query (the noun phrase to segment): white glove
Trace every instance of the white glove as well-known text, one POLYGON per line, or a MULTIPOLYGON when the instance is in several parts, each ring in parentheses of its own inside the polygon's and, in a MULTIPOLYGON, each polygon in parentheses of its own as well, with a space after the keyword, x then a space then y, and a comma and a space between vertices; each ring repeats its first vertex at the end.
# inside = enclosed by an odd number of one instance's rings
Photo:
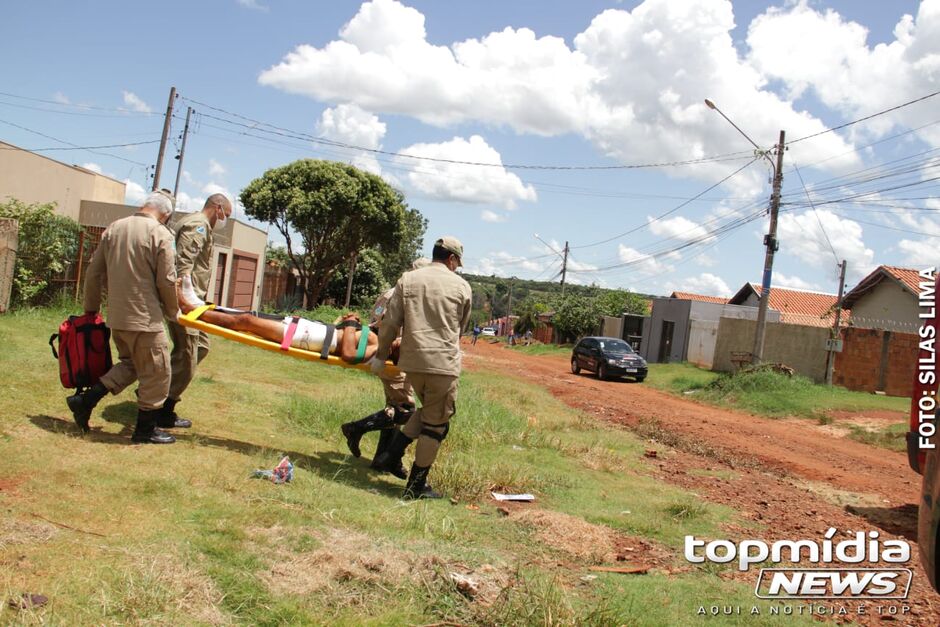
POLYGON ((384 370, 386 365, 384 360, 377 357, 377 356, 372 359, 370 366, 372 373, 377 375, 381 374, 384 370))

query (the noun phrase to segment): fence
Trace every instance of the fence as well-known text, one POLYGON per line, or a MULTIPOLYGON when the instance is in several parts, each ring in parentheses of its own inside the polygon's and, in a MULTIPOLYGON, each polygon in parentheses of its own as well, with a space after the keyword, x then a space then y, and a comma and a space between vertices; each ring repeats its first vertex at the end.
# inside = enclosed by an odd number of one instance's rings
MULTIPOLYGON (((817 382, 825 381, 826 359, 827 361, 826 341, 829 337, 830 330, 823 327, 778 323, 774 323, 766 325, 764 348, 762 358, 764 362, 783 363, 793 368, 796 372, 817 382)), ((732 361, 733 353, 750 352, 753 348, 756 321, 722 317, 719 326, 712 370, 723 372, 731 372, 736 369, 732 361)))
POLYGON ((0 222, 0 313, 4 313, 8 310, 11 297, 15 263, 18 246, 18 222, 10 218, 2 218, 0 222))
POLYGON ((892 396, 911 396, 918 353, 918 336, 912 333, 901 333, 889 330, 850 327, 842 329, 843 349, 841 353, 837 353, 834 366, 833 383, 852 390, 873 392, 880 391, 892 396))

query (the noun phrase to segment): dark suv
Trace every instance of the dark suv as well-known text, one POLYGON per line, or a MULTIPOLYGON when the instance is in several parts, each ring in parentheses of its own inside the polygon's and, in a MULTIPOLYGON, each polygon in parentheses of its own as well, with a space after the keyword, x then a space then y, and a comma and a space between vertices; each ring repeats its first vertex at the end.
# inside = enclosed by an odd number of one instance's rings
POLYGON ((622 339, 609 337, 584 337, 576 344, 573 350, 571 360, 571 372, 577 375, 582 368, 595 372, 598 379, 606 379, 611 376, 626 376, 633 377, 637 382, 641 382, 647 377, 648 369, 646 361, 635 352, 631 346, 622 339))

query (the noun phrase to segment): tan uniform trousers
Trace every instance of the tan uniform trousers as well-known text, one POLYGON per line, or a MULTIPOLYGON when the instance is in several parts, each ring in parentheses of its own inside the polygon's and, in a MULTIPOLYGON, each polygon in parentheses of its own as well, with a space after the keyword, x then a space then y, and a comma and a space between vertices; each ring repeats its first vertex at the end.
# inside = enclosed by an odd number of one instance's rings
POLYGON ((168 322, 168 327, 173 343, 170 359, 172 374, 168 398, 178 401, 193 379, 198 365, 208 354, 210 345, 208 336, 205 332, 187 333, 187 328, 174 322, 168 322))
POLYGON ((431 466, 436 457, 450 419, 455 414, 458 383, 459 378, 455 376, 420 373, 409 373, 408 378, 416 395, 421 402, 421 406, 403 427, 402 432, 411 439, 418 439, 415 454, 415 465, 423 467, 431 466))
POLYGON ((161 409, 167 397, 170 383, 170 364, 168 343, 166 333, 162 330, 155 332, 143 332, 112 329, 112 339, 118 351, 118 362, 99 381, 113 394, 118 394, 135 381, 139 381, 138 392, 138 407, 143 410, 161 409))
POLYGON ((414 395, 412 386, 404 372, 393 375, 387 375, 383 373, 378 375, 382 381, 384 390, 386 406, 396 407, 400 408, 406 404, 414 405, 414 395))

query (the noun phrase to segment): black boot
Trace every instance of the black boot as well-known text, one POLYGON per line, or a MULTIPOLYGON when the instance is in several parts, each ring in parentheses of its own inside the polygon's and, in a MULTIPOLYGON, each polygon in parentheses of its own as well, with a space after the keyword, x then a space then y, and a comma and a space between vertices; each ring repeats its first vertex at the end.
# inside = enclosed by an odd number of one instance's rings
MULTIPOLYGON (((376 463, 377 458, 387 451, 398 430, 393 428, 388 428, 380 431, 379 439, 374 458, 370 466, 374 469, 379 469, 376 463)), ((393 475, 403 480, 407 478, 407 474, 400 459, 396 468, 387 470, 393 475)))
POLYGON ((67 404, 72 413, 75 422, 84 433, 89 432, 89 422, 91 413, 94 408, 103 397, 107 395, 108 390, 104 385, 99 382, 93 386, 79 393, 66 397, 67 404))
POLYGON ((372 468, 382 471, 388 472, 400 478, 405 479, 402 464, 402 458, 406 449, 414 441, 406 435, 400 430, 394 432, 393 436, 386 449, 381 453, 376 455, 372 463, 372 468))
POLYGON ((387 410, 384 409, 359 420, 345 423, 341 427, 342 432, 346 439, 348 447, 353 456, 357 458, 361 456, 360 441, 363 435, 370 431, 385 429, 393 426, 393 418, 389 416, 387 410))
POLYGON ((156 428, 156 423, 163 409, 149 410, 145 410, 139 409, 134 433, 131 438, 134 443, 140 443, 169 444, 175 442, 175 438, 171 435, 161 430, 156 428))
POLYGON ((444 498, 442 494, 435 491, 427 484, 427 479, 430 467, 423 467, 413 464, 410 475, 408 478, 402 498, 405 499, 437 499, 444 498))
POLYGON ((167 398, 161 411, 157 419, 156 426, 162 428, 189 428, 193 425, 191 421, 178 416, 175 411, 175 406, 180 401, 167 398))

